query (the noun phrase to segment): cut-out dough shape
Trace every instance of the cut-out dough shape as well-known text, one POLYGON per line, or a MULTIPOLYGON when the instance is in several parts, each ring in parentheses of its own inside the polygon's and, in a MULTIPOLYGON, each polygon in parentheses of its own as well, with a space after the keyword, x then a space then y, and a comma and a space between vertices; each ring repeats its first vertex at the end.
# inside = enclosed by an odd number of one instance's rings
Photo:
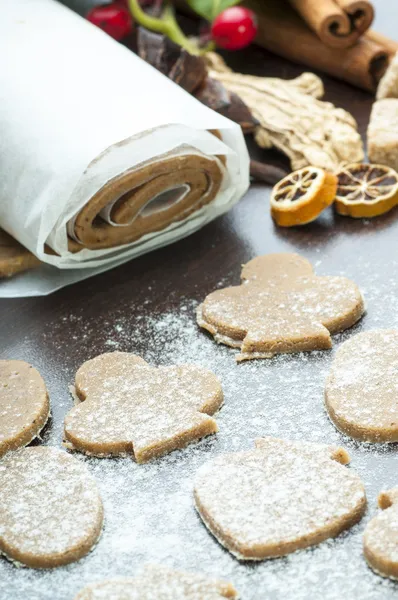
POLYGON ((382 492, 379 496, 378 503, 382 511, 369 522, 364 533, 364 555, 370 567, 377 573, 382 576, 398 580, 398 486, 388 491, 382 492))
POLYGON ((255 258, 245 265, 242 271, 242 285, 218 290, 208 295, 198 310, 198 324, 211 333, 218 342, 240 349, 237 360, 268 358, 278 353, 296 352, 331 348, 331 334, 350 328, 364 313, 363 298, 357 286, 351 281, 342 277, 319 277, 314 274, 311 264, 305 259, 295 254, 271 254, 255 258))
POLYGON ((325 389, 325 403, 330 418, 338 430, 357 440, 372 442, 398 442, 398 331, 390 330, 376 330, 358 334, 347 341, 337 351, 325 389))
POLYGON ((76 596, 75 600, 221 600, 225 598, 237 599, 236 591, 231 584, 213 580, 201 575, 176 571, 166 567, 154 565, 147 565, 139 576, 132 578, 127 578, 105 581, 87 586, 76 596))
POLYGON ((217 431, 216 421, 211 417, 220 407, 223 401, 223 395, 220 383, 214 374, 197 366, 187 365, 164 367, 152 367, 140 358, 130 353, 116 352, 102 355, 84 363, 76 375, 76 393, 83 402, 74 407, 67 415, 65 421, 65 443, 67 447, 95 456, 111 456, 133 454, 138 464, 185 446, 189 443, 217 431))
POLYGON ((258 560, 282 556, 338 535, 342 531, 352 526, 362 517, 366 504, 366 498, 363 484, 357 475, 343 465, 349 462, 349 455, 342 448, 269 438, 256 440, 256 450, 221 455, 200 469, 196 479, 194 492, 196 508, 209 531, 234 555, 241 560, 258 560))
POLYGON ((7 233, 4 230, 0 229, 0 279, 13 276, 19 273, 38 266, 42 263, 37 258, 23 246, 7 233))
POLYGON ((26 362, 15 360, 0 360, 0 457, 10 450, 14 450, 28 444, 38 435, 47 422, 50 412, 50 404, 46 386, 38 371, 26 362))
POLYGON ((75 458, 55 448, 39 446, 21 449, 7 454, 0 462, 0 552, 12 561, 34 568, 49 568, 67 564, 78 560, 89 552, 98 540, 101 531, 103 519, 103 507, 96 483, 89 473, 86 467, 75 458))

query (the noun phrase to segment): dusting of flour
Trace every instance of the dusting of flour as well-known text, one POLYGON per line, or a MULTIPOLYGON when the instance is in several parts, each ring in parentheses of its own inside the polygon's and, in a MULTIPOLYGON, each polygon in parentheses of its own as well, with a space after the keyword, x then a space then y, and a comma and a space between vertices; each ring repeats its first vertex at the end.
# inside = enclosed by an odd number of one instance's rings
MULTIPOLYGON (((221 379, 226 403, 217 416, 219 434, 145 465, 137 465, 130 458, 98 459, 75 455, 96 478, 104 501, 105 525, 101 540, 92 553, 78 563, 46 572, 16 568, 5 560, 0 560, 0 600, 71 600, 84 585, 112 577, 134 576, 145 563, 161 563, 179 569, 194 571, 232 582, 244 600, 306 600, 310 599, 334 600, 358 598, 362 600, 382 600, 395 597, 398 587, 394 583, 376 576, 366 566, 362 553, 362 532, 367 522, 376 513, 376 498, 381 489, 389 489, 397 484, 397 456, 394 447, 358 444, 341 435, 329 421, 323 406, 324 381, 330 368, 334 351, 279 356, 271 360, 236 365, 232 349, 218 345, 197 327, 194 317, 198 302, 181 298, 173 311, 155 314, 149 304, 130 311, 128 306, 118 307, 100 324, 85 314, 64 315, 60 321, 50 323, 42 335, 46 337, 46 355, 37 357, 34 365, 45 370, 53 405, 53 421, 44 433, 43 444, 59 446, 62 440, 62 420, 73 404, 68 387, 78 366, 96 353, 117 350, 136 352, 153 365, 194 363, 211 370, 221 379), (240 563, 212 538, 195 512, 192 496, 193 480, 199 467, 220 453, 252 449, 254 440, 264 435, 345 446, 351 457, 351 467, 364 480, 369 502, 368 511, 360 523, 336 539, 286 557, 254 564, 240 563), (67 345, 58 348, 54 328, 81 341, 79 356, 69 356, 67 345)), ((370 315, 352 330, 334 337, 335 348, 363 327, 398 326, 398 318, 392 313, 388 324, 380 318, 380 306, 394 306, 398 284, 392 280, 382 287, 378 286, 375 272, 375 285, 364 290, 370 315)), ((354 271, 341 272, 361 285, 361 273, 367 270, 365 262, 357 261, 354 271)), ((29 359, 42 340, 27 337, 24 341, 23 351, 29 359)))

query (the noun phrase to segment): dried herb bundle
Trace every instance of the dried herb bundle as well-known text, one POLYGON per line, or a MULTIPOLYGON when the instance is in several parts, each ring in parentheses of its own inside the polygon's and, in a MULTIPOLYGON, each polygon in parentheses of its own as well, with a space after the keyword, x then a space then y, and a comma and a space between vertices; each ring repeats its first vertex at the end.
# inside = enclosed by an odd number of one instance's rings
POLYGON ((323 86, 321 81, 315 74, 305 73, 293 80, 284 80, 276 78, 258 77, 236 73, 229 69, 220 56, 214 53, 207 53, 206 58, 210 77, 216 79, 231 92, 237 93, 251 110, 259 123, 255 131, 255 140, 260 147, 267 148, 275 147, 284 153, 290 159, 293 170, 309 165, 317 166, 332 171, 342 164, 361 161, 363 157, 363 147, 356 123, 352 116, 341 108, 337 108, 331 103, 319 100, 323 93, 323 86))

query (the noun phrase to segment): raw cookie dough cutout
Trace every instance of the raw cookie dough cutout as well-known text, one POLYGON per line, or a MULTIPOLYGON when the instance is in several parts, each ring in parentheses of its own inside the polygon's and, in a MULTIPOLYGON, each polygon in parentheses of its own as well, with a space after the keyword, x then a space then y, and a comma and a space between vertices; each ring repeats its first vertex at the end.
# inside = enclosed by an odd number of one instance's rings
POLYGON ((24 271, 31 269, 40 265, 40 261, 28 250, 2 229, 0 229, 0 279, 10 277, 24 271))
POLYGON ((67 453, 51 447, 40 446, 21 449, 7 454, 0 462, 0 552, 12 561, 34 568, 49 568, 64 565, 78 560, 84 556, 93 548, 101 533, 103 518, 103 506, 96 483, 84 465, 67 453))
POLYGON ((325 388, 325 403, 329 417, 338 430, 357 440, 371 442, 398 442, 398 405, 397 401, 398 379, 398 330, 376 330, 357 334, 341 345, 336 354, 325 388))
POLYGON ((380 494, 378 499, 378 503, 382 511, 373 518, 368 524, 364 533, 364 555, 370 567, 377 573, 382 576, 398 580, 398 486, 380 494))
POLYGON ((164 566, 147 565, 139 576, 132 578, 127 578, 105 581, 87 586, 76 596, 75 600, 187 600, 220 600, 224 598, 237 599, 237 592, 231 584, 213 580, 201 575, 176 571, 164 566))
POLYGON ((38 371, 29 364, 23 361, 13 360, 0 360, 0 457, 9 451, 25 446, 38 436, 46 424, 50 414, 50 404, 46 386, 38 371))
POLYGON ((335 536, 360 520, 366 507, 366 499, 364 487, 359 477, 345 466, 350 461, 345 449, 329 446, 323 446, 310 443, 269 438, 256 440, 256 450, 220 455, 200 469, 196 478, 194 491, 195 505, 205 525, 221 544, 240 560, 259 560, 282 556, 335 536))
POLYGON ((222 405, 223 395, 220 383, 216 376, 209 371, 193 365, 186 365, 163 367, 152 367, 139 357, 128 353, 117 352, 101 355, 83 364, 76 374, 76 394, 83 401, 72 409, 65 418, 65 445, 70 449, 101 457, 108 456, 133 455, 139 464, 186 445, 218 430, 216 421, 211 417, 222 405))
POLYGON ((332 344, 331 335, 350 327, 360 319, 364 312, 363 298, 357 286, 351 281, 342 277, 319 277, 314 274, 311 264, 301 256, 294 254, 271 254, 255 258, 245 265, 242 271, 242 285, 218 290, 210 294, 199 308, 197 318, 199 325, 210 332, 216 341, 241 350, 237 357, 238 361, 259 358, 269 358, 278 353, 288 353, 330 348, 332 344))

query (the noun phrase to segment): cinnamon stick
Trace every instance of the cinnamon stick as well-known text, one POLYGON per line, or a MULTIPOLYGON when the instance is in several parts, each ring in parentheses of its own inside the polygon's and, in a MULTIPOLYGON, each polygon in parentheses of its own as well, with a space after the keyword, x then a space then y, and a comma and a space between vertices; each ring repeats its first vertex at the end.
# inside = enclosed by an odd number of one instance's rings
POLYGON ((365 35, 366 38, 383 47, 386 52, 392 57, 398 52, 398 42, 387 37, 373 30, 369 30, 365 35))
POLYGON ((335 48, 346 48, 352 46, 369 28, 374 18, 374 10, 372 4, 367 0, 289 0, 290 3, 325 45, 335 48))
POLYGON ((389 63, 391 52, 389 45, 384 41, 373 38, 368 35, 362 36, 355 45, 349 48, 339 49, 326 46, 312 30, 305 23, 285 0, 245 0, 244 4, 256 12, 258 23, 258 31, 256 41, 260 46, 285 58, 323 72, 363 89, 374 92, 389 63))
POLYGON ((254 160, 250 160, 250 176, 254 182, 258 182, 265 183, 269 185, 274 185, 284 178, 288 173, 288 171, 274 165, 254 160))

